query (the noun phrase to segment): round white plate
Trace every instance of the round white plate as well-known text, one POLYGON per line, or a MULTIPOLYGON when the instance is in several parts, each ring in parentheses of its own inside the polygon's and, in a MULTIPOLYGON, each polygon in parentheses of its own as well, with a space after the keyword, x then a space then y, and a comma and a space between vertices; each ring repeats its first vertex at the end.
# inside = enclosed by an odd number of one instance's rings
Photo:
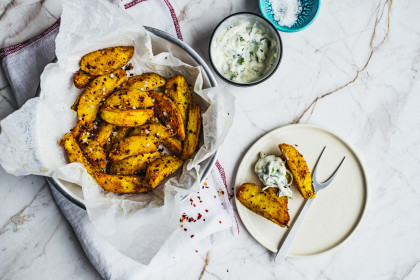
MULTIPOLYGON (((320 161, 317 174, 318 182, 324 182, 334 171, 344 155, 346 159, 333 182, 325 189, 317 193, 314 201, 289 251, 288 256, 297 257, 303 257, 318 254, 331 249, 340 244, 352 234, 360 222, 365 211, 368 196, 367 181, 364 169, 360 160, 352 148, 344 141, 332 133, 315 125, 303 124, 298 124, 281 127, 270 132, 258 140, 248 151, 243 158, 237 172, 235 183, 235 191, 241 184, 249 182, 263 186, 254 171, 255 164, 261 151, 267 154, 280 155, 278 144, 285 143, 295 146, 305 159, 311 172, 324 146, 327 147, 320 161)), ((260 243, 273 253, 278 251, 280 242, 287 232, 289 228, 283 228, 260 216, 247 209, 236 198, 236 206, 243 223, 251 235, 260 243)), ((303 204, 303 200, 294 183, 291 188, 294 196, 288 203, 290 218, 289 226, 293 224, 297 212, 303 204)))

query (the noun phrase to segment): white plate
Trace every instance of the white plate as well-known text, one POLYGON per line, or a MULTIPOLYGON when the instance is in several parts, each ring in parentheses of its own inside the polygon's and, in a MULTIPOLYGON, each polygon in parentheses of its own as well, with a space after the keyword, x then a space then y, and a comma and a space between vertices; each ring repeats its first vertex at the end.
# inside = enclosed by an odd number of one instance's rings
MULTIPOLYGON (((280 155, 278 144, 285 143, 294 145, 304 157, 311 172, 323 147, 327 146, 319 165, 317 174, 319 183, 325 181, 336 168, 343 156, 347 157, 333 182, 325 189, 318 193, 289 251, 288 256, 297 257, 303 257, 318 254, 331 249, 340 244, 352 234, 360 222, 365 211, 368 193, 366 175, 361 162, 352 148, 344 141, 332 133, 315 125, 303 124, 297 124, 282 127, 275 129, 258 140, 248 151, 243 158, 237 172, 235 183, 235 191, 241 184, 249 182, 263 186, 254 171, 254 167, 260 151, 270 154, 280 155)), ((278 251, 280 242, 287 232, 288 228, 283 228, 256 214, 246 208, 236 198, 236 204, 239 215, 250 234, 260 243, 273 253, 278 251)), ((293 198, 289 200, 290 225, 292 225, 297 212, 303 204, 303 200, 294 183, 291 188, 293 192, 293 198)))

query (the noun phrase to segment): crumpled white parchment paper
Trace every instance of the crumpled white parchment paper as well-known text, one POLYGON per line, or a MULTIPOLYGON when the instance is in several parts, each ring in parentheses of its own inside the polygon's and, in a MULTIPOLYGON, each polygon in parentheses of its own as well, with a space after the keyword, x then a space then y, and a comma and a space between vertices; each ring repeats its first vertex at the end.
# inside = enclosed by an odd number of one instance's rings
POLYGON ((1 123, 0 146, 0 163, 6 171, 15 175, 23 175, 32 174, 49 176, 82 185, 85 205, 90 219, 102 236, 123 254, 143 263, 148 263, 179 224, 181 198, 199 188, 199 165, 220 147, 232 123, 234 111, 234 98, 225 88, 213 88, 202 90, 203 85, 202 68, 187 65, 169 53, 153 54, 150 37, 144 28, 135 23, 134 19, 122 10, 106 2, 82 0, 64 1, 59 34, 56 39, 56 53, 58 62, 47 65, 41 77, 41 96, 30 100, 19 110, 4 119, 1 123), (73 86, 72 76, 78 70, 81 57, 86 53, 103 48, 122 45, 133 45, 136 53, 130 62, 135 68, 127 72, 135 75, 152 71, 168 77, 178 74, 184 75, 194 90, 194 99, 199 103, 203 113, 203 137, 199 151, 184 167, 182 173, 169 179, 166 183, 147 194, 133 194, 121 195, 105 192, 86 171, 82 165, 77 163, 68 164, 64 150, 58 144, 59 139, 77 123, 77 113, 69 108, 82 91, 73 86))

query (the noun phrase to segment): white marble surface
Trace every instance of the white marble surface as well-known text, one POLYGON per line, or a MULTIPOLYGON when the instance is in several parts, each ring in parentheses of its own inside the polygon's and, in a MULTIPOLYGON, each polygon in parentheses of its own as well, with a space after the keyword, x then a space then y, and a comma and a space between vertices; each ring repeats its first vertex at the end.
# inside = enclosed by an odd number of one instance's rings
MULTIPOLYGON (((231 88, 236 97, 236 115, 232 129, 221 151, 219 160, 225 168, 228 178, 229 187, 233 187, 234 175, 241 158, 252 143, 267 132, 282 125, 293 123, 312 123, 324 126, 348 141, 359 153, 367 171, 370 190, 368 209, 363 223, 354 236, 338 249, 312 258, 288 259, 281 267, 273 263, 271 254, 254 240, 242 225, 239 237, 210 250, 193 255, 189 254, 179 265, 179 270, 160 274, 162 279, 414 279, 420 279, 420 226, 418 215, 420 211, 420 173, 418 169, 420 162, 420 114, 417 108, 420 104, 420 83, 418 73, 420 69, 420 3, 408 0, 392 1, 342 1, 324 0, 316 20, 307 30, 294 34, 281 33, 284 46, 284 56, 279 69, 269 81, 251 88, 231 88)), ((71 229, 55 205, 44 179, 32 176, 16 177, 7 174, 0 168, 1 211, 0 218, 0 279, 93 279, 100 278, 83 253, 71 229)), ((209 38, 215 25, 228 14, 239 11, 258 11, 258 1, 201 1, 173 0, 172 3, 178 16, 185 41, 197 50, 206 60, 209 38)), ((60 14, 60 1, 7 1, 0 2, 0 48, 28 39, 52 24, 60 14)), ((16 109, 4 72, 0 73, 0 120, 16 109)))

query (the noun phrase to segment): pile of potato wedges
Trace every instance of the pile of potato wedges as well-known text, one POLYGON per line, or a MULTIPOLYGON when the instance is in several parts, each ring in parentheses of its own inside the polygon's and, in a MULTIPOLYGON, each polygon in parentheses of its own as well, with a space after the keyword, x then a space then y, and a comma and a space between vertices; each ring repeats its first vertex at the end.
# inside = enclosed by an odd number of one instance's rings
POLYGON ((71 108, 77 112, 78 120, 76 126, 61 139, 59 143, 65 149, 69 162, 78 162, 83 164, 89 174, 93 176, 104 190, 117 193, 144 193, 154 189, 166 178, 180 169, 186 160, 192 157, 197 148, 202 124, 200 108, 192 97, 190 88, 184 76, 177 75, 168 79, 156 73, 144 73, 140 75, 128 77, 124 68, 133 56, 134 48, 130 46, 123 46, 103 49, 86 54, 80 61, 80 70, 73 75, 74 85, 80 89, 84 89, 71 108), (162 144, 172 155, 165 154, 158 148, 162 144))

